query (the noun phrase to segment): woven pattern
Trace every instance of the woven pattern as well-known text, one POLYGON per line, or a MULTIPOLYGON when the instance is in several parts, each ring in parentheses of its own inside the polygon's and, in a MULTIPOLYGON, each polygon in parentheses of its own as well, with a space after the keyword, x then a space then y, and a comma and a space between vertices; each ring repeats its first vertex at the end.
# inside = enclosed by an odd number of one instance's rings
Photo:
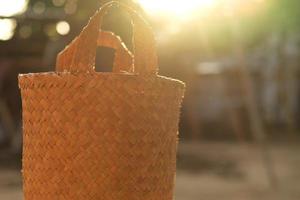
MULTIPOLYGON (((134 73, 130 73, 132 62, 120 62, 122 66, 116 63, 116 68, 120 72, 106 73, 97 73, 91 70, 93 57, 76 59, 78 55, 84 56, 80 49, 71 46, 79 47, 82 34, 70 44, 71 50, 67 47, 58 57, 57 71, 65 68, 65 72, 55 72, 35 74, 20 75, 19 80, 22 95, 24 140, 23 151, 23 188, 25 200, 161 200, 172 200, 176 167, 176 154, 179 112, 184 90, 184 84, 176 80, 156 75, 157 67, 157 61, 154 56, 151 61, 146 61, 147 56, 142 53, 150 52, 149 56, 155 54, 153 44, 143 50, 135 45, 135 53, 140 52, 138 62, 134 62, 134 73), (143 67, 147 67, 152 62, 152 67, 142 70, 143 67), (128 70, 125 74, 121 72, 124 68, 128 70)), ((115 43, 107 42, 115 36, 105 34, 102 38, 101 45, 112 44, 111 47, 119 47, 123 45, 119 39, 115 43)), ((99 37, 93 46, 87 43, 88 50, 93 56, 99 37)), ((101 17, 104 11, 114 3, 108 3, 98 13, 101 17)), ((92 30, 93 22, 89 24, 84 30, 92 30)), ((135 39, 135 44, 142 39, 135 39)))
POLYGON ((142 198, 148 200, 171 200, 174 182, 176 155, 176 145, 179 108, 184 88, 177 89, 180 83, 163 78, 143 78, 127 75, 112 75, 100 74, 93 76, 60 75, 46 74, 22 77, 20 83, 23 87, 24 146, 23 167, 24 187, 25 199, 31 200, 44 199, 73 199, 138 200, 142 198))

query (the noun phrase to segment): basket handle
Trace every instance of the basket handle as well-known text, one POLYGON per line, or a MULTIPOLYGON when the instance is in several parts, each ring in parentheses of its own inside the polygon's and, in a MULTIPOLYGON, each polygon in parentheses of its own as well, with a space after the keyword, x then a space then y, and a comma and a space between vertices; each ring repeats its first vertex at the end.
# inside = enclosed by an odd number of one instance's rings
POLYGON ((134 67, 133 64, 134 61, 132 53, 127 49, 126 45, 122 42, 121 38, 117 36, 113 33, 112 32, 100 31, 100 34, 97 42, 98 46, 102 46, 115 49, 115 57, 113 67, 113 72, 120 72, 124 71, 129 72, 133 72, 134 67))
MULTIPOLYGON (((115 59, 113 65, 113 72, 120 72, 122 71, 133 72, 133 56, 131 52, 130 52, 122 41, 120 37, 116 36, 114 33, 105 31, 99 31, 98 39, 97 41, 97 45, 110 48, 115 49, 115 59)), ((56 72, 70 71, 72 62, 74 58, 74 53, 78 43, 78 39, 76 38, 73 42, 62 51, 58 54, 56 62, 56 72)))
POLYGON ((130 15, 132 20, 133 28, 134 59, 134 72, 141 74, 157 74, 158 69, 157 60, 156 48, 154 36, 152 30, 145 20, 133 9, 119 2, 112 1, 103 5, 90 20, 86 27, 83 30, 78 37, 74 39, 70 46, 74 46, 74 48, 70 49, 68 53, 73 55, 69 71, 74 72, 94 72, 95 61, 97 44, 98 33, 101 26, 102 20, 107 11, 113 6, 117 6, 127 11, 130 15))

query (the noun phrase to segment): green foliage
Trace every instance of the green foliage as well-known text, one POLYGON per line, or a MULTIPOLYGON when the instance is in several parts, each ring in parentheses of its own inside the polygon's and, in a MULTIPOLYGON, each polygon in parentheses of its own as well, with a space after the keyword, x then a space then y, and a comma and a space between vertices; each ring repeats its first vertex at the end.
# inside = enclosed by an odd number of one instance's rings
MULTIPOLYGON (((231 16, 224 16, 221 14, 214 14, 206 19, 202 24, 197 17, 190 23, 192 27, 184 27, 189 29, 181 33, 182 38, 188 38, 192 31, 194 39, 187 43, 190 45, 196 46, 195 40, 201 41, 201 39, 205 35, 208 45, 214 53, 225 53, 231 50, 233 46, 237 42, 248 49, 256 46, 266 39, 273 31, 284 32, 296 32, 300 31, 300 0, 266 0, 262 8, 256 10, 251 13, 241 13, 231 16)), ((188 40, 184 40, 186 44, 188 40)))
POLYGON ((277 28, 283 31, 299 31, 300 27, 300 1, 298 0, 273 0, 269 10, 270 22, 275 24, 274 25, 276 29, 277 28))

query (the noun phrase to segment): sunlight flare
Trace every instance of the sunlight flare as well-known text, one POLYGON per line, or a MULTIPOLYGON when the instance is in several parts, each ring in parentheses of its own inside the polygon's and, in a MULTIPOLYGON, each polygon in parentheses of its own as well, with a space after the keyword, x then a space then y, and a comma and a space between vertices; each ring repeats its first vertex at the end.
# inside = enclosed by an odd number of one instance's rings
POLYGON ((198 16, 210 14, 216 8, 218 12, 222 13, 223 11, 228 12, 228 11, 237 13, 242 14, 245 12, 250 12, 254 13, 266 0, 187 0, 183 1, 179 0, 136 0, 145 10, 149 14, 155 16, 159 16, 163 15, 178 19, 187 18, 195 14, 198 16))
POLYGON ((187 0, 183 1, 179 0, 138 0, 138 1, 145 10, 150 14, 159 14, 180 15, 187 15, 196 10, 204 11, 205 10, 214 6, 217 1, 218 0, 187 0))

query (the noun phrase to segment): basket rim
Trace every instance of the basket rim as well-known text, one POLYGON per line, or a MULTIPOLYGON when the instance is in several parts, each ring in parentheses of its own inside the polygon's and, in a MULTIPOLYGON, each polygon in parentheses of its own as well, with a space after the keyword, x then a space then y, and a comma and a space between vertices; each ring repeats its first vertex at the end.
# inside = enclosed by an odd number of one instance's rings
POLYGON ((150 75, 141 75, 134 73, 123 72, 119 73, 111 72, 97 72, 89 73, 75 72, 77 73, 71 72, 42 72, 38 73, 34 73, 20 74, 18 76, 19 84, 19 88, 21 89, 26 88, 30 88, 33 86, 33 82, 38 79, 38 82, 44 82, 40 79, 47 78, 54 78, 61 79, 71 77, 77 77, 92 78, 90 77, 98 78, 102 77, 107 78, 107 77, 134 78, 138 78, 146 80, 151 80, 155 79, 159 81, 168 82, 173 84, 180 88, 184 89, 186 86, 184 82, 179 80, 164 76, 158 75, 148 74, 150 75))

